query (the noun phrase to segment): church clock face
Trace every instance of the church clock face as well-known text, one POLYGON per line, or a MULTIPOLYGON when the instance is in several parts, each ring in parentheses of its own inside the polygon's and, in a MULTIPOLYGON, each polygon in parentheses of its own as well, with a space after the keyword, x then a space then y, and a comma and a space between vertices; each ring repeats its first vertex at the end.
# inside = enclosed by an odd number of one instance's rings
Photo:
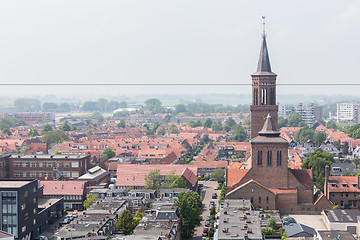
POLYGON ((261 116, 265 121, 267 117, 267 114, 261 114, 261 116))

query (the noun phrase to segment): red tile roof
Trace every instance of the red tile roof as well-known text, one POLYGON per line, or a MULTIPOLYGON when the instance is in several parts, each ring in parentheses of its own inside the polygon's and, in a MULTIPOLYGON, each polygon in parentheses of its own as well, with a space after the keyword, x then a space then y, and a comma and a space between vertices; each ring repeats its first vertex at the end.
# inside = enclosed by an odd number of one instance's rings
POLYGON ((43 194, 46 195, 83 195, 84 193, 86 181, 40 181, 40 186, 43 186, 43 194))

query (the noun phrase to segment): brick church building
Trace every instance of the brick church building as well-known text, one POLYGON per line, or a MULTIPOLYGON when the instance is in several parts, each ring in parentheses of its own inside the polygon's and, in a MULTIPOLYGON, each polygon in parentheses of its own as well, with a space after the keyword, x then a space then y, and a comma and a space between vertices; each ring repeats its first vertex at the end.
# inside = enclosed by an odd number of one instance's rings
POLYGON ((254 207, 260 209, 276 209, 283 213, 301 213, 305 214, 318 213, 323 209, 327 208, 331 208, 332 204, 320 191, 314 192, 314 188, 312 172, 310 169, 292 169, 288 168, 288 142, 282 138, 277 130, 278 108, 276 104, 276 75, 271 70, 265 34, 263 34, 262 45, 257 70, 252 76, 252 105, 250 106, 251 116, 251 154, 246 169, 228 169, 226 173, 226 198, 231 199, 250 199, 254 207))

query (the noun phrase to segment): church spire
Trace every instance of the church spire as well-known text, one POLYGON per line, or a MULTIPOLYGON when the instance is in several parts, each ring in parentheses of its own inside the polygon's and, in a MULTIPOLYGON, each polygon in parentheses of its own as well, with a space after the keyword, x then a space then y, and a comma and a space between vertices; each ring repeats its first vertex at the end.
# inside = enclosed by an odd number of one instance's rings
POLYGON ((265 22, 265 17, 263 16, 262 18, 264 19, 263 24, 263 36, 262 34, 263 39, 261 48, 260 53, 257 69, 257 73, 261 73, 264 72, 268 73, 272 73, 271 68, 268 51, 266 41, 265 22))

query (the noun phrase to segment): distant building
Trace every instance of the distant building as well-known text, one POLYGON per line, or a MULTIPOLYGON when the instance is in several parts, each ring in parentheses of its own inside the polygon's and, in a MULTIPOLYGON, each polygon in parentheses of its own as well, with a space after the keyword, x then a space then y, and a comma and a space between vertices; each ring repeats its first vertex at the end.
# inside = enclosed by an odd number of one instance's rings
POLYGON ((48 123, 55 124, 55 114, 51 112, 19 112, 17 113, 13 113, 9 116, 25 121, 24 122, 31 124, 42 123, 48 123))
POLYGON ((357 113, 357 109, 358 105, 353 103, 341 103, 337 104, 337 122, 348 123, 352 123, 356 122, 357 113))
POLYGON ((316 106, 313 103, 306 105, 305 105, 301 103, 294 107, 293 106, 293 111, 298 113, 302 118, 302 119, 308 126, 312 126, 315 122, 317 120, 321 119, 322 117, 322 107, 316 106))
MULTIPOLYGON (((332 210, 324 210, 322 213, 323 219, 328 230, 347 231, 352 234, 356 234, 360 233, 358 228, 359 227, 358 220, 360 217, 360 210, 356 209, 348 209, 344 210, 338 209, 334 209, 332 210)), ((342 239, 344 238, 340 238, 338 239, 342 239)))
POLYGON ((278 117, 279 116, 280 116, 284 118, 291 114, 292 113, 292 109, 289 109, 289 107, 285 105, 279 105, 278 117))

